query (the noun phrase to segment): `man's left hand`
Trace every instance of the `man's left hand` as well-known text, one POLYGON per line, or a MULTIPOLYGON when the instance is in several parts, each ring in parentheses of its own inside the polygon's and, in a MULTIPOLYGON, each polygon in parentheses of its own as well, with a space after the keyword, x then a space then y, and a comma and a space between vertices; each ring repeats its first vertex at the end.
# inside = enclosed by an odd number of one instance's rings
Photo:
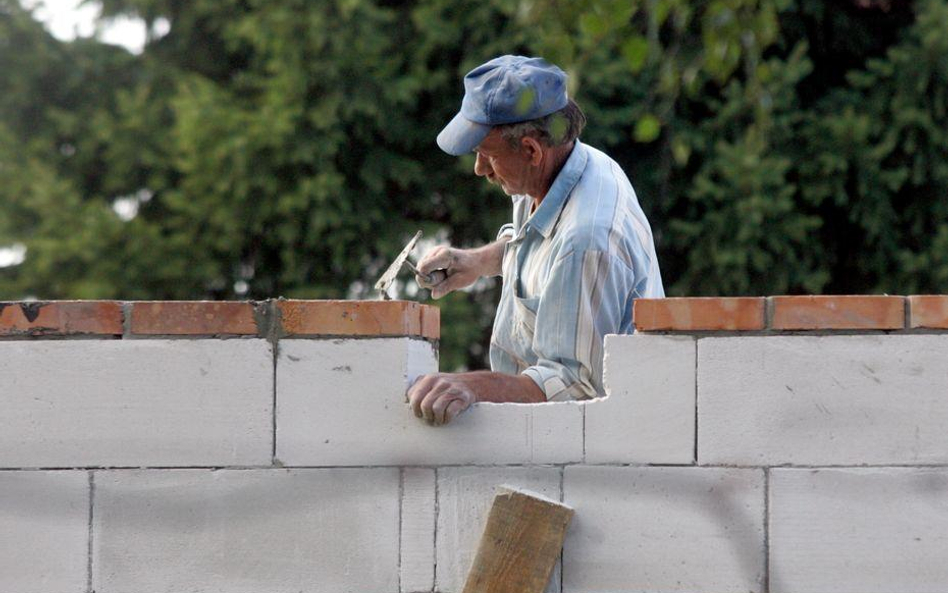
POLYGON ((531 378, 523 375, 509 375, 487 371, 475 371, 463 373, 439 373, 422 376, 410 387, 406 395, 414 414, 432 424, 441 425, 449 423, 459 414, 478 401, 536 403, 547 401, 545 395, 531 378))
POLYGON ((458 374, 444 374, 443 373, 422 376, 412 385, 407 394, 412 409, 416 417, 424 418, 428 423, 438 425, 446 424, 477 400, 477 396, 468 384, 458 374))

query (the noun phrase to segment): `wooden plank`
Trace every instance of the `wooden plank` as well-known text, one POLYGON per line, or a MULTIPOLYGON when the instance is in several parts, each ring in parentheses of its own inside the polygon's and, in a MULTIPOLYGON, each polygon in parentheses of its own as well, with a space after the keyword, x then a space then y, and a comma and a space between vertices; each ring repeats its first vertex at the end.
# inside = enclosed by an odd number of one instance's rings
POLYGON ((537 494, 502 486, 496 495, 476 554, 462 593, 543 593, 562 548, 567 526, 574 512, 572 508, 537 494))

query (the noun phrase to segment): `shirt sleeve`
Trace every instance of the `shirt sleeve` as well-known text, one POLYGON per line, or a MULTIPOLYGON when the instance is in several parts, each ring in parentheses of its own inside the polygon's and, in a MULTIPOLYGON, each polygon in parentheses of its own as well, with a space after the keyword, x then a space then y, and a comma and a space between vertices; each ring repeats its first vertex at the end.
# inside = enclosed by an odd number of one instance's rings
POLYGON ((506 237, 508 240, 511 239, 515 236, 515 231, 514 227, 512 223, 505 223, 500 229, 496 237, 496 241, 506 237))
MULTIPOLYGON (((546 285, 535 306, 536 315, 532 348, 538 357, 537 363, 522 371, 543 390, 549 402, 605 396, 602 383, 603 341, 605 335, 619 332, 630 301, 635 278, 633 270, 617 258, 603 251, 575 251, 560 257, 553 265, 546 285)), ((521 299, 521 305, 529 307, 531 299, 521 299)))

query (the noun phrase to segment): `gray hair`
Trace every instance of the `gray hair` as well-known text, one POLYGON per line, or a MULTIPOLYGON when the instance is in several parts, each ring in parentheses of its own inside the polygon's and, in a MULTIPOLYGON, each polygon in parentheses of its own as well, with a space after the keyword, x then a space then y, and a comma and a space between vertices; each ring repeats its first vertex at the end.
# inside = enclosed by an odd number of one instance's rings
POLYGON ((527 121, 497 126, 500 130, 502 137, 513 147, 517 147, 523 137, 532 137, 545 144, 552 147, 566 145, 578 138, 586 123, 586 117, 577 103, 570 99, 565 107, 553 113, 543 117, 527 121))

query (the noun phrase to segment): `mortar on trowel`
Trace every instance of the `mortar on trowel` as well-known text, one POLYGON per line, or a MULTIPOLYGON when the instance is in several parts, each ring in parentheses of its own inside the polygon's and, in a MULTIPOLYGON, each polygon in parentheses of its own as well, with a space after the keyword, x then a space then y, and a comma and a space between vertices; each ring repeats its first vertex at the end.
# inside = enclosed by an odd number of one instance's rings
POLYGON ((387 293, 389 288, 394 281, 401 269, 403 265, 407 266, 421 282, 428 286, 433 286, 438 284, 445 280, 448 272, 444 269, 438 269, 434 270, 428 274, 422 274, 408 258, 415 245, 422 235, 422 231, 420 229, 399 254, 374 286, 379 292, 381 300, 391 300, 387 293))

